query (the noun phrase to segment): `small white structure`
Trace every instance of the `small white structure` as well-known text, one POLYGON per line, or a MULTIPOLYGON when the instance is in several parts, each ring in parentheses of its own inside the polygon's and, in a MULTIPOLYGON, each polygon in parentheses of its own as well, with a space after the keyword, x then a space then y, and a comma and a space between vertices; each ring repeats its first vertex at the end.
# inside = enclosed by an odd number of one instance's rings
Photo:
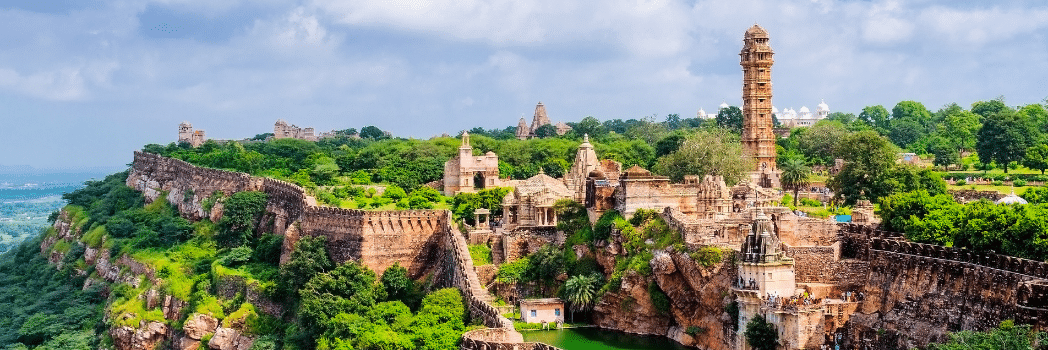
POLYGON ((520 306, 522 321, 528 323, 563 323, 565 310, 563 301, 558 298, 547 298, 543 299, 528 299, 520 301, 520 306))

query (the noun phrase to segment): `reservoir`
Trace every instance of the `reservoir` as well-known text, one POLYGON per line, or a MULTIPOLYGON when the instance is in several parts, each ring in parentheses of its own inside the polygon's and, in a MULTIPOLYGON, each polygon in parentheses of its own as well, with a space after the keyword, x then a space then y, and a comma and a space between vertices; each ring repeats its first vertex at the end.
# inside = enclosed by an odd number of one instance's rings
POLYGON ((521 332, 526 342, 539 342, 555 346, 565 350, 584 350, 599 349, 622 350, 682 350, 689 349, 666 337, 638 335, 596 328, 573 328, 567 329, 544 331, 525 331, 521 332))

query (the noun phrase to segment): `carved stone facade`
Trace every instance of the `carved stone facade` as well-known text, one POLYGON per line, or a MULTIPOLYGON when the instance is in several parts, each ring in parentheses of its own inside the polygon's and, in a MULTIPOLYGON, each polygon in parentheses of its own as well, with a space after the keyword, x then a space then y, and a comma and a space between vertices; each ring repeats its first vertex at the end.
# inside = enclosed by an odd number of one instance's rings
POLYGON ((205 132, 204 130, 194 130, 191 123, 185 121, 179 124, 178 142, 180 143, 184 142, 189 144, 193 147, 198 147, 206 141, 205 132))
MULTIPOLYGON (((730 188, 725 185, 723 177, 706 175, 701 181, 697 175, 686 176, 684 183, 671 183, 668 177, 654 175, 649 171, 638 166, 634 166, 622 173, 617 182, 611 203, 624 217, 630 217, 639 209, 648 209, 662 211, 669 207, 690 217, 701 218, 716 218, 732 212, 740 212, 748 208, 768 205, 782 197, 777 192, 747 183, 740 184, 730 188)), ((594 198, 587 198, 587 207, 597 206, 602 199, 597 191, 593 191, 594 198)))
POLYGON ((553 208, 555 202, 561 199, 573 199, 573 193, 559 180, 540 172, 541 173, 523 181, 512 181, 508 184, 515 188, 504 197, 502 203, 504 215, 504 227, 508 230, 513 230, 519 228, 546 227, 554 227, 557 223, 557 215, 553 208))
POLYGON ((445 163, 443 185, 443 193, 448 196, 453 196, 462 192, 474 192, 478 188, 491 188, 501 186, 498 165, 498 156, 493 152, 487 152, 484 156, 473 157, 473 149, 470 144, 468 132, 463 132, 461 145, 456 156, 450 159, 445 163))
POLYGON ((763 28, 756 24, 745 32, 744 46, 740 54, 743 71, 743 125, 742 142, 748 152, 756 159, 756 170, 751 176, 753 182, 768 188, 779 187, 779 172, 776 167, 775 135, 773 131, 772 112, 772 94, 771 67, 773 63, 773 52, 768 43, 769 35, 763 28))
POLYGON ((588 135, 584 135, 582 144, 580 144, 577 151, 576 158, 571 168, 564 178, 564 183, 567 188, 574 193, 572 199, 581 203, 585 201, 586 195, 586 181, 592 171, 598 170, 600 162, 589 139, 588 135))

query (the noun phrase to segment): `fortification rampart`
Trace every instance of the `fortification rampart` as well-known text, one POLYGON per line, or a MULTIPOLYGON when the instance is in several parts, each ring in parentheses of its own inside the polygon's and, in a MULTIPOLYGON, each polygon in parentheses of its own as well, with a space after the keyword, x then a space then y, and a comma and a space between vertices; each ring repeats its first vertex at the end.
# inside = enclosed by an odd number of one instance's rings
POLYGON ((409 270, 412 276, 418 278, 433 271, 444 250, 443 234, 448 226, 449 219, 444 210, 366 211, 319 206, 300 186, 280 180, 256 177, 243 173, 198 167, 183 161, 143 152, 135 152, 135 159, 126 184, 143 192, 148 202, 158 199, 166 191, 168 201, 176 205, 183 216, 194 221, 206 218, 217 220, 222 214, 208 211, 204 203, 220 191, 225 195, 243 191, 261 191, 269 196, 258 230, 285 236, 284 255, 288 255, 302 235, 327 237, 329 255, 337 262, 357 260, 379 273, 397 262, 409 270))
POLYGON ((861 296, 862 306, 850 319, 847 327, 849 348, 906 349, 925 346, 930 342, 945 341, 949 332, 964 330, 985 330, 996 326, 1002 321, 1008 319, 1041 327, 1048 325, 1048 264, 1041 262, 994 254, 975 253, 969 250, 903 241, 900 234, 852 225, 842 225, 843 251, 869 262, 869 270, 861 296))

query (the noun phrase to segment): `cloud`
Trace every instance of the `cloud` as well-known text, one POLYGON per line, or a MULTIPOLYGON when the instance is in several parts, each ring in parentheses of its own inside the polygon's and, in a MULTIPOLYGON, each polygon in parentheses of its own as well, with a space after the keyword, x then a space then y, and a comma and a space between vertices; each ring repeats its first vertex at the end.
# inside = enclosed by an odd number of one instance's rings
POLYGON ((0 69, 0 87, 20 93, 49 100, 60 101, 69 101, 83 99, 87 93, 85 87, 85 82, 80 70, 72 67, 58 70, 34 73, 26 75, 10 69, 0 69))
MULTIPOLYGON (((816 105, 823 98, 835 111, 856 112, 866 106, 914 99, 932 107, 955 101, 962 105, 1003 94, 1016 104, 1042 100, 1048 67, 1029 63, 1048 61, 1048 8, 1035 2, 1009 1, 975 5, 947 0, 737 0, 611 0, 602 2, 535 0, 262 1, 134 0, 95 6, 43 11, 3 9, 0 17, 0 99, 5 115, 34 115, 17 122, 62 124, 55 132, 71 143, 92 143, 78 130, 96 125, 62 122, 78 118, 97 120, 109 132, 126 136, 120 145, 97 144, 96 154, 111 153, 115 163, 126 163, 128 147, 153 142, 168 143, 178 122, 188 119, 216 138, 237 138, 265 132, 278 117, 322 130, 375 125, 399 135, 424 137, 478 126, 497 128, 514 125, 522 113, 530 116, 537 101, 544 101, 554 121, 574 121, 590 115, 603 119, 675 114, 690 117, 701 107, 709 111, 722 102, 740 104, 741 72, 738 62, 743 32, 756 21, 770 32, 776 60, 773 70, 775 104, 780 108, 816 105), (165 24, 181 29, 178 33, 150 33, 165 24)), ((12 149, 32 139, 0 140, 0 149, 12 149)), ((13 160, 8 154, 0 163, 33 163, 13 160)), ((68 161, 96 162, 85 155, 68 161)), ((50 159, 48 155, 28 154, 20 156, 50 159)))
POLYGON ((1038 31, 1048 27, 1048 7, 1032 8, 1006 8, 996 7, 985 9, 960 9, 941 6, 934 6, 922 11, 919 18, 922 23, 927 23, 935 35, 948 41, 962 49, 977 49, 995 41, 1012 40, 1021 35, 1032 37, 1043 36, 1038 31))
POLYGON ((608 44, 635 55, 668 55, 680 52, 688 43, 686 14, 689 8, 683 2, 672 0, 614 0, 602 2, 598 5, 585 1, 565 1, 551 0, 529 1, 501 0, 435 0, 415 1, 409 0, 349 2, 330 0, 315 0, 311 5, 324 11, 344 25, 379 27, 431 35, 448 40, 478 42, 503 48, 522 46, 561 45, 594 41, 608 44))

